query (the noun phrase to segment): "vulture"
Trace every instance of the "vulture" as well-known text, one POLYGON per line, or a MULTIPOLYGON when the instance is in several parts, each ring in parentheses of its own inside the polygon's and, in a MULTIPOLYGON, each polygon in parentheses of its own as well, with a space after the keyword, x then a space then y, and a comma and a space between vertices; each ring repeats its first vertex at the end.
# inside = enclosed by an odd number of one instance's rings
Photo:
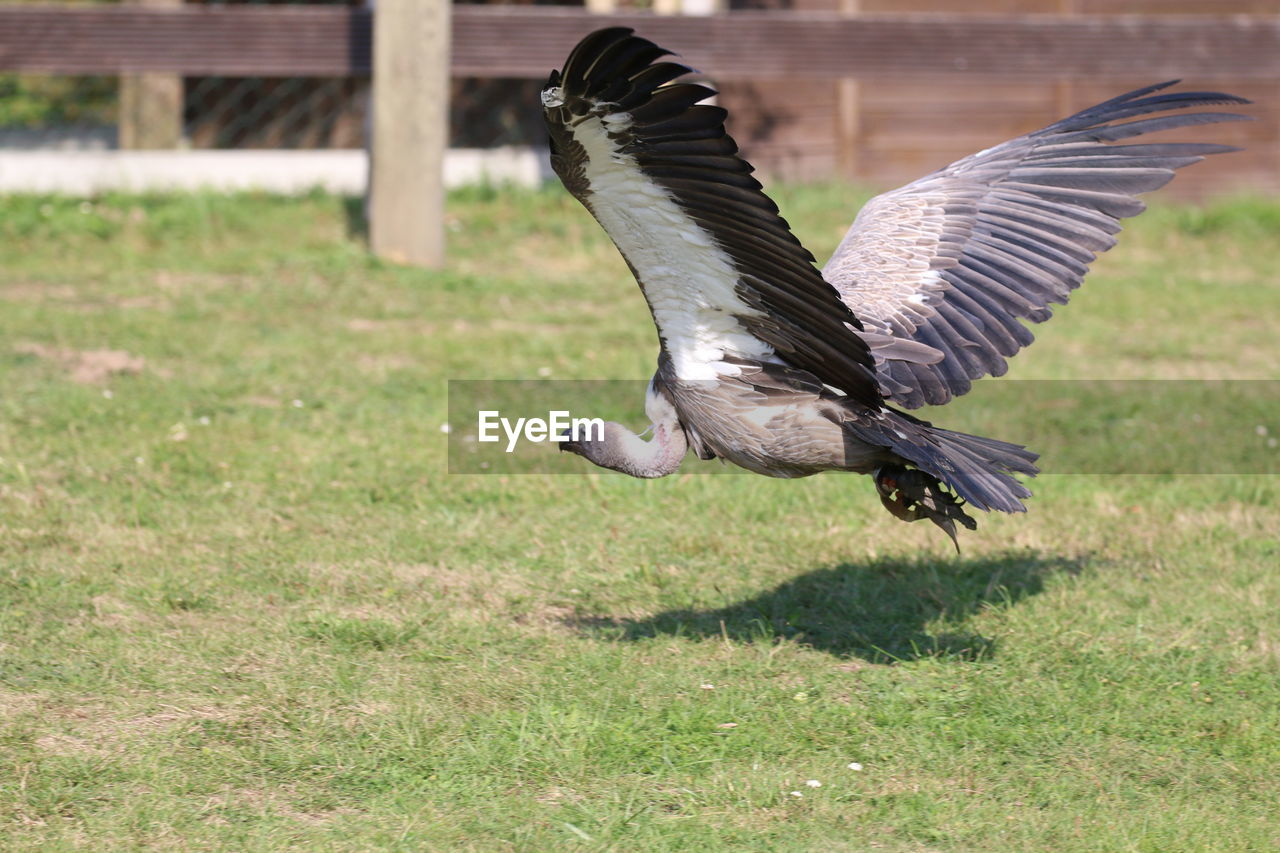
POLYGON ((1094 258, 1114 245, 1120 221, 1145 209, 1137 194, 1164 186, 1178 169, 1233 146, 1139 140, 1152 132, 1249 117, 1197 108, 1249 101, 1219 92, 1169 91, 1176 81, 1152 85, 1113 98, 1034 132, 979 152, 866 203, 824 269, 793 235, 725 129, 726 110, 704 103, 716 90, 680 78, 696 72, 629 28, 611 27, 586 35, 540 92, 553 170, 608 233, 642 289, 660 338, 656 372, 648 387, 644 408, 652 426, 640 435, 613 421, 592 439, 561 438, 559 447, 603 467, 645 479, 672 474, 690 448, 702 459, 719 458, 756 473, 788 479, 833 470, 870 474, 885 508, 902 521, 930 520, 956 541, 956 524, 977 528, 967 509, 1021 513, 1030 492, 1015 475, 1035 476, 1037 455, 1018 444, 947 430, 903 411, 943 403, 968 392, 974 379, 1005 374, 1008 360, 1034 339, 1024 322, 1040 323, 1079 286, 1094 258))

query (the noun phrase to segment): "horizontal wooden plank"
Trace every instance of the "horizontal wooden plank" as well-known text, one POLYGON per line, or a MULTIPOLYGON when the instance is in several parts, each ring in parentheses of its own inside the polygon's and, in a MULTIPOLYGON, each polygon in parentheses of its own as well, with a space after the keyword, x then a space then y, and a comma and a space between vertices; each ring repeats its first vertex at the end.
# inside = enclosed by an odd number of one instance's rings
POLYGON ((456 9, 454 68, 503 76, 539 76, 558 64, 567 50, 591 27, 609 23, 635 27, 647 37, 680 53, 691 64, 718 79, 893 77, 946 74, 1059 78, 1090 78, 1139 73, 1151 77, 1207 74, 1258 77, 1280 76, 1280 17, 1189 18, 1081 17, 1000 17, 957 15, 867 15, 854 18, 818 13, 741 12, 702 18, 613 15, 583 19, 581 13, 566 9, 471 5, 456 9))
POLYGON ((967 0, 962 5, 953 0, 859 0, 859 10, 868 13, 1021 14, 1059 15, 1063 14, 1106 15, 1237 15, 1248 14, 1259 15, 1276 14, 1276 0, 967 0))
POLYGON ((1062 0, 966 0, 961 5, 952 0, 859 0, 858 7, 862 13, 893 13, 996 14, 1006 15, 1025 14, 1059 14, 1063 12, 1062 0))
POLYGON ((179 72, 185 75, 266 76, 289 77, 367 75, 370 69, 371 17, 367 11, 340 7, 274 6, 183 6, 174 8, 117 5, 80 7, 32 6, 0 8, 0 70, 72 74, 110 74, 145 71, 179 72))
MULTIPOLYGON (((1208 75, 1259 78, 1280 77, 1280 16, 1193 17, 922 15, 867 15, 851 19, 828 13, 742 12, 705 17, 675 17, 640 14, 597 16, 572 7, 455 6, 452 69, 457 76, 540 78, 559 65, 580 36, 601 25, 626 25, 676 51, 714 78, 729 80, 783 78, 896 77, 928 75, 1095 79, 1123 75, 1151 78, 1208 75)), ((0 70, 81 74, 162 71, 191 75, 262 76, 338 76, 369 73, 370 19, 368 11, 343 7, 267 6, 187 6, 170 9, 118 5, 99 7, 10 6, 0 9, 0 70)))
POLYGON ((1077 13, 1086 14, 1205 15, 1276 14, 1276 0, 1073 0, 1077 13))

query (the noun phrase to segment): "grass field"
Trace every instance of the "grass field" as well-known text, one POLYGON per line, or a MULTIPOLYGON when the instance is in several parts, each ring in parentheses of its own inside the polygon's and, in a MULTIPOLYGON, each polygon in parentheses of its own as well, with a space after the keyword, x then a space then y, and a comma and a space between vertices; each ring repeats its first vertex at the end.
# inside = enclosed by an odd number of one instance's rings
MULTIPOLYGON (((0 209, 0 848, 286 849, 1227 851, 1280 849, 1280 480, 1265 476, 1042 476, 1025 516, 983 517, 958 558, 936 529, 898 523, 880 508, 869 479, 830 475, 792 483, 752 477, 460 476, 445 473, 447 378, 647 378, 656 338, 637 289, 598 229, 564 193, 473 191, 450 199, 451 266, 439 274, 371 262, 351 222, 355 204, 327 197, 6 198, 0 209)), ((1279 378, 1280 203, 1240 201, 1202 209, 1163 207, 1141 217, 1011 373, 1018 378, 1279 378)), ((820 257, 832 249, 860 199, 833 187, 782 191, 783 210, 820 257)), ((1100 428, 1081 414, 1082 441, 1100 428)))

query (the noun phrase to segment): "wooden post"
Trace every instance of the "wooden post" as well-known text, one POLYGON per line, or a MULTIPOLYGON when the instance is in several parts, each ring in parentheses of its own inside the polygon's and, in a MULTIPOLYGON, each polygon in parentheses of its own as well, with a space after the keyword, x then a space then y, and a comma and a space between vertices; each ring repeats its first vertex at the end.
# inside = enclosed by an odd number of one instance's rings
POLYGON ((400 263, 434 267, 444 264, 444 207, 443 162, 447 143, 450 17, 449 0, 378 0, 374 15, 372 109, 373 114, 369 200, 370 245, 376 255, 400 263))
MULTIPOLYGON (((836 135, 837 143, 837 172, 845 181, 857 181, 860 177, 860 160, 862 140, 861 115, 861 87, 857 78, 841 78, 836 81, 837 119, 836 135)), ((854 17, 860 12, 860 0, 841 0, 839 9, 842 15, 854 17)))
MULTIPOLYGON (((121 74, 119 81, 118 144, 121 149, 173 149, 181 146, 183 127, 183 78, 178 74, 149 72, 136 74, 121 74)), ((136 5, 159 7, 180 7, 183 0, 131 0, 136 5)))
MULTIPOLYGON (((1056 107, 1054 120, 1073 114, 1076 110, 1077 106, 1074 101, 1075 88, 1071 79, 1067 78, 1061 78, 1053 82, 1053 95, 1056 107)), ((1075 17, 1079 15, 1079 5, 1077 0, 1059 0, 1057 13, 1064 17, 1075 17)))

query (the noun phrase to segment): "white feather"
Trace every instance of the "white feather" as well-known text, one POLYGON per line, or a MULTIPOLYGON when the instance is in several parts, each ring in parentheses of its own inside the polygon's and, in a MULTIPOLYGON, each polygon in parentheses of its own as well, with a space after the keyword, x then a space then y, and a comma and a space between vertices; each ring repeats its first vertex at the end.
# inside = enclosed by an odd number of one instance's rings
POLYGON ((640 278, 659 330, 666 343, 677 377, 686 380, 713 379, 721 375, 736 375, 740 369, 723 361, 726 355, 761 361, 773 360, 774 350, 747 332, 735 316, 760 316, 760 312, 745 304, 735 291, 739 277, 728 255, 716 245, 711 235, 680 208, 669 192, 647 176, 608 134, 625 130, 632 120, 629 114, 618 113, 599 118, 589 115, 570 129, 587 156, 584 166, 590 208, 640 278))
POLYGON ((653 378, 651 379, 646 389, 645 412, 653 425, 676 422, 678 418, 676 411, 666 397, 658 393, 655 387, 653 378))

